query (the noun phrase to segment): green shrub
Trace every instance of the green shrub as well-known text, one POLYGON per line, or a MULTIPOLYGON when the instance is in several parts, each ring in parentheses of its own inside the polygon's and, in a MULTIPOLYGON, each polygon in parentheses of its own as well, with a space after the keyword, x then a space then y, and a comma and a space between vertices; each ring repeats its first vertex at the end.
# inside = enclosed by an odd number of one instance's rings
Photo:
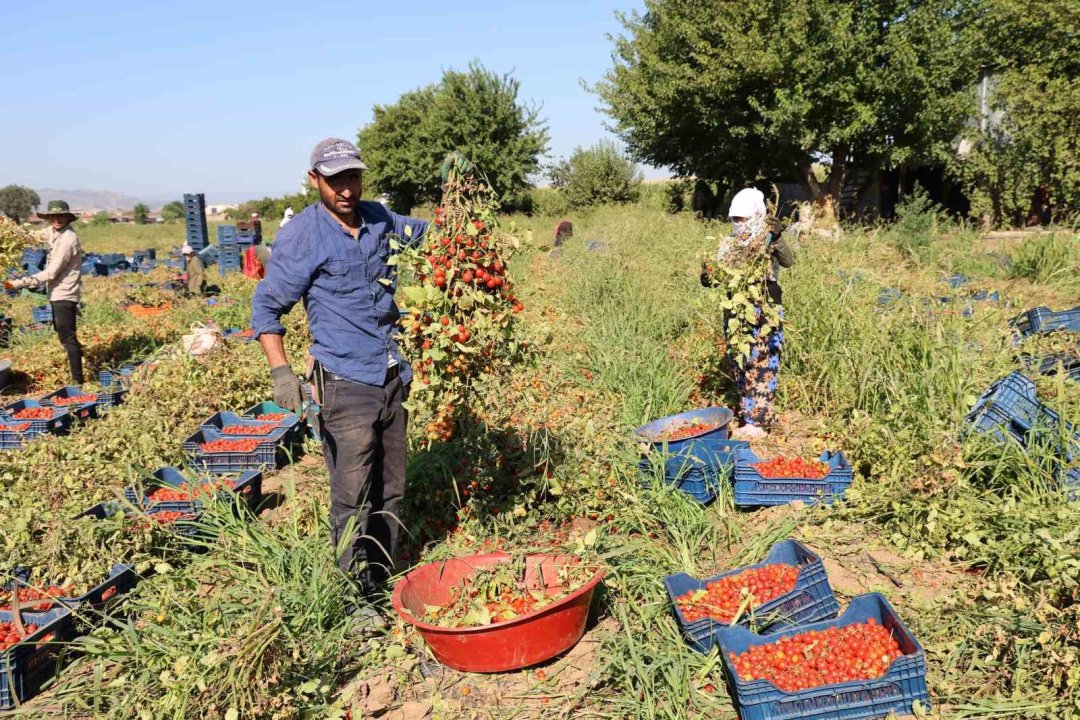
POLYGON ((578 209, 608 203, 623 203, 637 201, 643 177, 634 164, 613 142, 602 141, 589 148, 577 148, 570 157, 556 164, 549 171, 553 184, 565 197, 568 207, 578 209))
POLYGON ((892 243, 910 260, 919 261, 934 240, 942 214, 940 207, 932 201, 927 192, 920 186, 916 185, 911 193, 906 196, 896 207, 896 220, 889 233, 892 243))

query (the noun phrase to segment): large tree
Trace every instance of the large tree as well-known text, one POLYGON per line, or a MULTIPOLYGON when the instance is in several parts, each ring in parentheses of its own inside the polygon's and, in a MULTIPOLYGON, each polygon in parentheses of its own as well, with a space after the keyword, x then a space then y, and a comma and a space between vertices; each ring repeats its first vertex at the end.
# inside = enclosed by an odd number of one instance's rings
POLYGON ((487 70, 477 63, 472 63, 466 72, 447 70, 439 83, 407 92, 395 104, 373 107, 373 122, 359 132, 359 147, 370 170, 365 176, 374 191, 389 193, 395 208, 405 210, 423 201, 438 199, 440 167, 448 151, 459 150, 482 169, 501 198, 512 205, 529 185, 529 176, 540 170, 540 157, 546 152, 548 140, 546 124, 539 118, 539 108, 519 101, 520 83, 509 74, 500 75, 487 70))
POLYGON ((646 0, 646 13, 622 17, 626 34, 615 39, 614 66, 596 88, 617 131, 637 160, 710 180, 738 183, 764 178, 789 178, 803 181, 820 204, 834 207, 854 164, 888 167, 911 158, 942 160, 972 105, 974 76, 968 61, 969 44, 961 40, 973 9, 966 0, 781 0, 759 3, 728 0, 646 0), (823 183, 814 174, 814 164, 822 161, 829 171, 823 183))
POLYGON ((21 222, 29 217, 41 203, 39 195, 32 189, 19 185, 11 184, 0 189, 0 213, 17 222, 21 222))
POLYGON ((1080 214, 1080 5, 1074 0, 1044 0, 1035 12, 1027 0, 984 0, 984 12, 978 20, 979 59, 984 73, 979 121, 968 128, 962 153, 954 166, 972 196, 972 213, 988 224, 1035 222, 1065 219, 1080 214))

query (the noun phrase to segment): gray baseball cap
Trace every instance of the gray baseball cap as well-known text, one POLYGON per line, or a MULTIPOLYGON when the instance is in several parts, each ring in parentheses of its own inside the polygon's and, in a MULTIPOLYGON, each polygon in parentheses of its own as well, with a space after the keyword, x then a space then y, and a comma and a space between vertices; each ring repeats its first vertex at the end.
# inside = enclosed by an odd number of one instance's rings
POLYGON ((345 140, 336 138, 326 138, 317 144, 311 154, 310 161, 310 168, 323 176, 331 176, 347 170, 368 170, 367 166, 361 160, 358 148, 353 144, 345 140))

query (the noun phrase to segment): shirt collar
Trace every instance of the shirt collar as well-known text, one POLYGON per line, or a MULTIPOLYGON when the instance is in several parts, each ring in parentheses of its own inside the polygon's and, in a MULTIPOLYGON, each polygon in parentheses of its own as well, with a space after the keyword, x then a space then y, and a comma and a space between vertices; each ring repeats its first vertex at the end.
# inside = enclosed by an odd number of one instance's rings
MULTIPOLYGON (((325 221, 335 228, 351 237, 351 233, 334 217, 321 201, 318 204, 318 211, 321 212, 325 221)), ((358 234, 364 230, 366 224, 358 205, 355 211, 360 221, 358 229, 358 234)))

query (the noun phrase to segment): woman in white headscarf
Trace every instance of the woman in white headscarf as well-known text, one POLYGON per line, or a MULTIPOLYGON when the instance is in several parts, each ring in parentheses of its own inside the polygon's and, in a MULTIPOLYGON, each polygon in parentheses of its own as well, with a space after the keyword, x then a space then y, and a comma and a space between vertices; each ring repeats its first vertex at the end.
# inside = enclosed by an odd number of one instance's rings
MULTIPOLYGON (((740 398, 738 414, 744 425, 735 431, 734 436, 743 439, 759 439, 767 436, 767 430, 776 422, 774 409, 783 336, 782 327, 778 327, 763 337, 758 332, 754 332, 755 341, 744 367, 733 361, 731 365, 740 398)), ((724 262, 727 255, 740 245, 746 246, 761 229, 768 230, 767 245, 773 260, 766 284, 771 303, 776 305, 782 318, 782 293, 778 280, 780 267, 789 268, 795 263, 794 253, 783 236, 784 226, 777 217, 768 215, 763 193, 755 188, 745 188, 737 193, 732 200, 728 214, 733 226, 732 233, 721 241, 716 258, 718 262, 724 262)))

